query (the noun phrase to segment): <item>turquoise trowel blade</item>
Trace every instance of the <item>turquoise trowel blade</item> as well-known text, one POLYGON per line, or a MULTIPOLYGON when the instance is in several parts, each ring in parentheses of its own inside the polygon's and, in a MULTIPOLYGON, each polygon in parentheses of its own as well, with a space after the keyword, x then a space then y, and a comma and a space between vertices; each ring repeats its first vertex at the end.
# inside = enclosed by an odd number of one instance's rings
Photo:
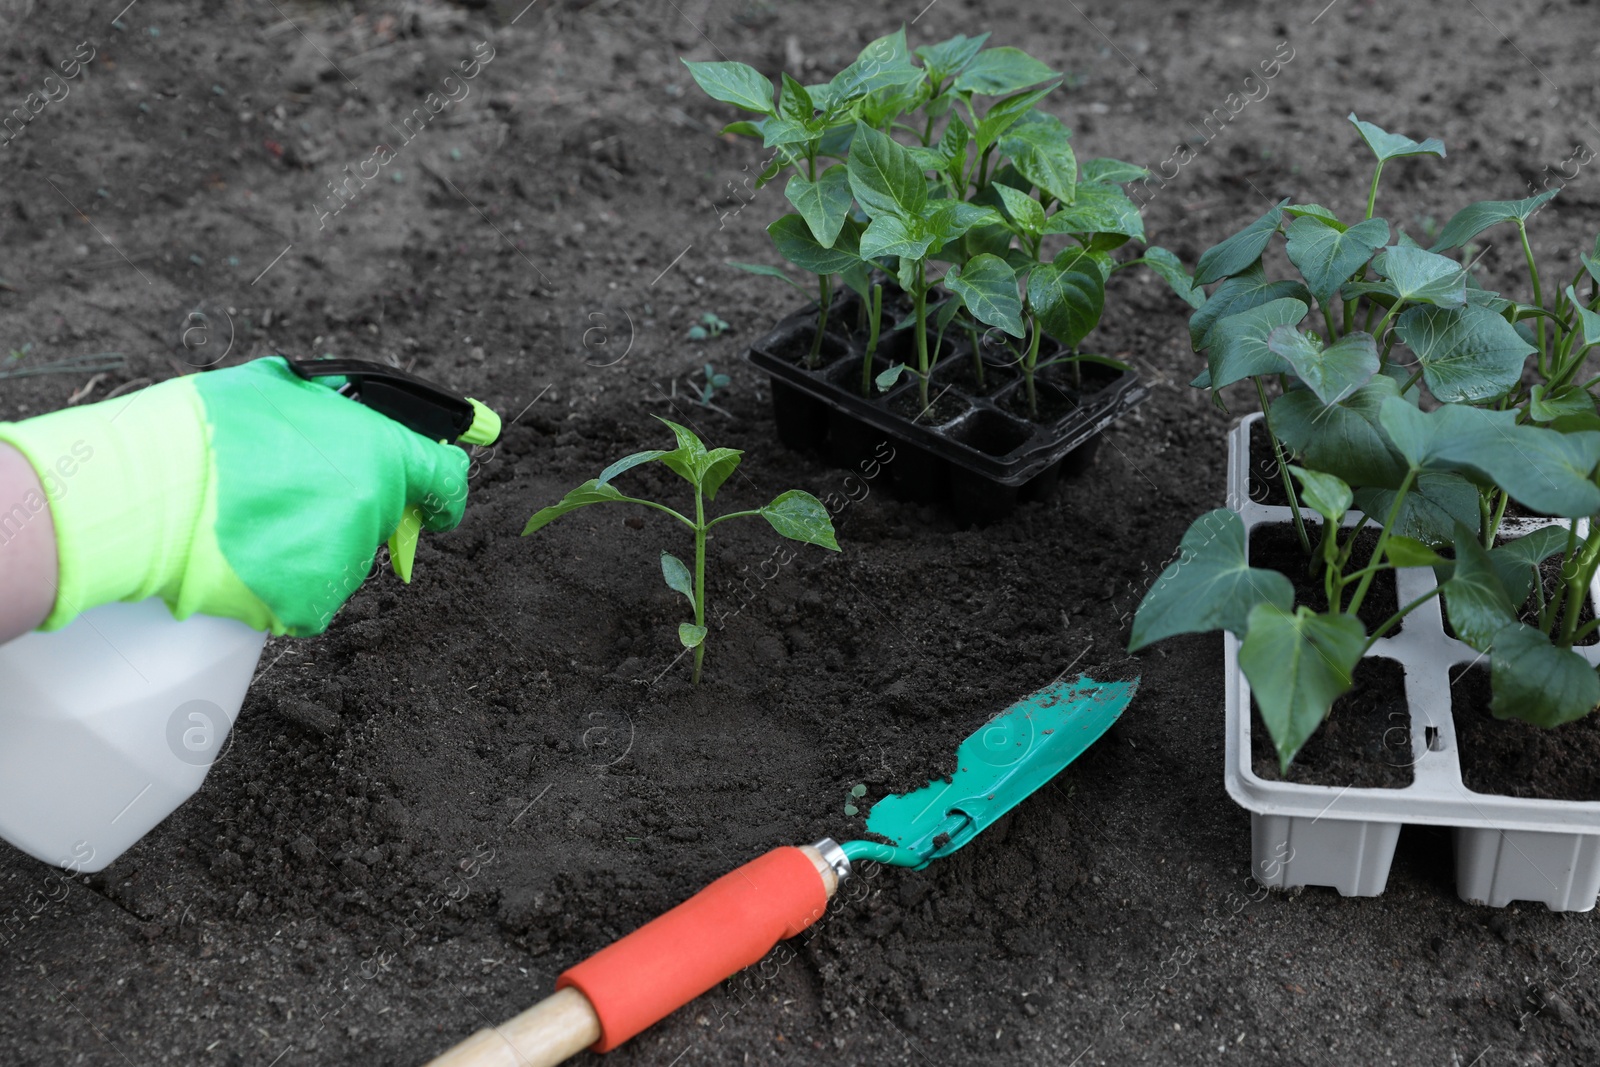
POLYGON ((980 727, 957 750, 957 770, 948 782, 936 782, 907 794, 886 796, 873 805, 866 828, 924 857, 924 863, 953 853, 1056 775, 1109 729, 1133 697, 1139 681, 1102 683, 1080 675, 1076 682, 1057 682, 1021 700, 980 727))

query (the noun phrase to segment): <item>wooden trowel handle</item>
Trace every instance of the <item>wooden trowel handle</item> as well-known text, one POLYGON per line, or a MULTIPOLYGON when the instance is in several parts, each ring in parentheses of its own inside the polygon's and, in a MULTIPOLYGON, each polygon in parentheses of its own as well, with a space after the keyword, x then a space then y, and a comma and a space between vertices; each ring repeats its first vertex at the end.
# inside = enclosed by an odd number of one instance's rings
POLYGON ((431 1063, 429 1067, 553 1067, 587 1047, 599 1052, 610 1050, 766 955, 779 940, 794 936, 820 918, 838 885, 838 875, 817 846, 778 848, 717 879, 693 897, 561 974, 556 993, 499 1027, 485 1029, 431 1063))

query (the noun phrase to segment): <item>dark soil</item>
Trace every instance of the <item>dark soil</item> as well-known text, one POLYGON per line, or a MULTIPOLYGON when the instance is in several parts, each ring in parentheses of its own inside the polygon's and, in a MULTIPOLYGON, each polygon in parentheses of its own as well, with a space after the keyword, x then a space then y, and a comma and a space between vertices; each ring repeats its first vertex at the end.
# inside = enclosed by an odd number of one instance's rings
POLYGON ((1477 666, 1462 672, 1451 681, 1452 710, 1458 737, 1463 780, 1468 788, 1478 793, 1576 801, 1600 801, 1600 715, 1592 714, 1575 722, 1549 729, 1514 720, 1498 720, 1489 711, 1492 698, 1491 673, 1477 666))
MULTIPOLYGON (((811 355, 816 336, 815 322, 781 332, 769 345, 770 354, 803 366, 811 367, 811 355)), ((824 333, 818 352, 816 367, 821 368, 847 354, 848 350, 846 342, 835 334, 831 328, 824 333)))
POLYGON ((985 363, 983 370, 983 384, 979 386, 969 349, 951 360, 939 371, 938 380, 945 384, 954 384, 958 390, 974 396, 991 396, 1020 378, 1020 372, 1008 364, 985 363))
MULTIPOLYGON (((1273 523, 1256 526, 1250 533, 1249 561, 1252 566, 1276 570, 1286 575, 1295 586, 1295 605, 1308 607, 1319 613, 1329 611, 1329 603, 1321 577, 1313 578, 1308 572, 1308 561, 1293 523, 1273 523)), ((1400 610, 1394 570, 1384 570, 1375 575, 1357 615, 1370 634, 1400 610)), ((1357 572, 1369 562, 1377 542, 1378 530, 1364 528, 1356 534, 1356 544, 1345 573, 1357 572)), ((1307 532, 1315 546, 1320 533, 1319 524, 1308 524, 1307 532)), ((1396 633, 1404 628, 1406 621, 1402 620, 1388 632, 1396 633)), ((1347 607, 1354 590, 1347 589, 1343 595, 1347 607)), ((1349 537, 1349 531, 1341 531, 1341 537, 1349 537)))
POLYGON ((1279 773, 1278 757, 1255 702, 1252 697, 1251 755, 1253 772, 1262 779, 1331 787, 1378 788, 1404 788, 1414 781, 1410 716, 1405 696, 1404 670, 1397 661, 1370 656, 1359 663, 1353 675, 1354 687, 1335 702, 1329 716, 1298 753, 1286 776, 1279 773))
MULTIPOLYGON (((1187 262, 1288 195, 1360 216, 1371 165, 1345 114, 1449 145, 1449 159, 1396 160, 1385 169, 1378 211, 1416 238, 1469 202, 1525 197, 1594 136, 1593 5, 1513 0, 1475 10, 1356 0, 1308 5, 1043 2, 817 5, 781 0, 193 3, 91 5, 3 0, 4 111, 22 107, 48 70, 89 39, 98 58, 0 152, 0 351, 27 350, 23 364, 120 351, 121 371, 0 380, 0 418, 20 418, 222 361, 278 352, 388 359, 497 407, 508 423, 503 444, 481 455, 462 529, 423 539, 412 586, 377 573, 319 639, 271 641, 227 754, 196 797, 100 876, 74 879, 0 847, 0 1060, 12 1064, 415 1065, 549 993, 559 972, 771 846, 863 832, 843 806, 856 783, 873 799, 948 770, 955 745, 990 715, 1062 673, 1143 680, 1124 719, 1062 775, 960 853, 920 873, 867 867, 864 896, 837 904, 815 935, 755 976, 723 985, 596 1064, 624 1065, 1453 1064, 1600 1063, 1600 999, 1591 980, 1592 917, 1464 906, 1452 890, 1447 849, 1400 856, 1382 898, 1265 894, 1249 882, 1250 819, 1224 792, 1220 638, 1211 633, 1124 654, 1130 615, 1195 516, 1222 503, 1226 416, 1194 388, 1186 306, 1140 268, 1115 274, 1094 346, 1137 367, 1152 395, 1106 434, 1093 471, 979 532, 775 443, 767 382, 737 357, 804 297, 724 261, 780 263, 763 228, 790 207, 779 182, 753 189, 766 149, 716 132, 739 115, 699 94, 678 58, 738 60, 822 82, 875 37, 907 24, 913 46, 986 30, 1072 76, 1050 99, 1081 159, 1111 155, 1158 169, 1185 140, 1194 154, 1145 200, 1146 231, 1187 262), (795 486, 834 500, 842 554, 801 547, 773 578, 778 537, 760 522, 719 526, 709 578, 727 626, 712 631, 704 685, 692 689, 675 646, 682 605, 659 581, 659 551, 684 545, 660 517, 595 507, 521 540, 524 519, 622 454, 663 445, 662 413, 747 454, 715 507, 752 508, 795 486), (395 129, 482 40, 496 50, 471 89, 404 142, 395 129), (734 377, 713 411, 683 400, 681 381, 709 362, 734 377), (348 203, 329 199, 383 141, 397 156, 348 203), (1295 55, 1270 82, 1242 81, 1286 41, 1295 55), (710 310, 734 329, 702 343, 685 335, 710 310)), ((1586 166, 1529 226, 1538 261, 1558 277, 1600 226, 1596 170, 1586 166)), ((1485 245, 1483 283, 1525 293, 1521 249, 1501 235, 1485 245)), ((629 487, 682 501, 669 475, 639 470, 629 487)), ((1227 390, 1234 415, 1253 409, 1248 390, 1227 390)))
POLYGON ((1081 410, 1086 399, 1090 400, 1119 376, 1119 372, 1100 364, 1083 364, 1081 382, 1073 383, 1069 368, 1051 367, 1035 375, 1036 410, 1030 410, 1025 383, 1000 397, 999 405, 1013 415, 1043 424, 1050 424, 1081 410))
POLYGON ((925 406, 917 389, 912 389, 889 401, 889 410, 913 422, 929 427, 937 427, 948 423, 961 416, 971 408, 971 402, 952 391, 945 392, 935 385, 930 385, 930 398, 925 406))
MULTIPOLYGON (((1261 423, 1257 423, 1250 432, 1249 497, 1254 503, 1266 506, 1290 507, 1290 502, 1269 435, 1261 423)), ((1286 454, 1285 462, 1293 463, 1292 457, 1286 454)))

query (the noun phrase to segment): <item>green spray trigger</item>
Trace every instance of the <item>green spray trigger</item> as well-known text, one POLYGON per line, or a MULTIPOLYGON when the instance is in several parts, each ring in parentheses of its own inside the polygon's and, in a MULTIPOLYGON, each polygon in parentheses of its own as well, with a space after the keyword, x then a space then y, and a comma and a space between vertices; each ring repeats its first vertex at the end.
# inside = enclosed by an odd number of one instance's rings
MULTIPOLYGON (((387 543, 393 572, 404 583, 410 584, 413 571, 415 555, 423 519, 422 509, 415 504, 406 506, 399 524, 387 543)), ((473 410, 472 424, 456 439, 459 443, 481 446, 492 444, 499 436, 502 426, 500 417, 491 409, 475 399, 466 398, 473 410)))

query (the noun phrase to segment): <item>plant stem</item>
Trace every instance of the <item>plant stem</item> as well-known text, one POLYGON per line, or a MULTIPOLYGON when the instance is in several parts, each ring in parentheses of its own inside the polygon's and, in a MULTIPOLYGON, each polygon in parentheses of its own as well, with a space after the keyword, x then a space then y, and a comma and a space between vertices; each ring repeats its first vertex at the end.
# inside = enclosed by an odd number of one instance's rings
POLYGON ((1483 545, 1486 550, 1492 549, 1509 501, 1509 495, 1502 490, 1499 490, 1499 502, 1495 509, 1491 520, 1487 525, 1485 532, 1483 545))
POLYGON ((1381 160, 1376 165, 1371 182, 1364 220, 1369 220, 1374 216, 1375 200, 1381 173, 1385 162, 1381 160))
POLYGON ((1373 551, 1371 564, 1365 571, 1347 612, 1353 615, 1358 612, 1373 578, 1384 558, 1390 533, 1400 514, 1400 509, 1406 495, 1414 483, 1417 471, 1409 468, 1400 486, 1373 551))
POLYGON ((1260 376, 1255 376, 1252 380, 1256 388, 1263 415, 1263 422, 1272 445, 1279 473, 1292 509, 1294 524, 1304 552, 1309 556, 1311 552, 1311 543, 1305 528, 1297 497, 1280 442, 1271 425, 1268 400, 1260 376))
POLYGON ((1403 385, 1400 392, 1402 397, 1414 387, 1422 379, 1424 372, 1424 368, 1419 367, 1419 369, 1411 375, 1403 385))
POLYGON ((1407 615, 1417 607, 1438 595, 1438 589, 1433 589, 1403 606, 1392 616, 1376 629, 1368 639, 1363 650, 1363 654, 1372 647, 1376 640, 1380 638, 1389 630, 1396 625, 1407 615))
POLYGON ((927 287, 925 277, 925 264, 920 261, 915 265, 914 276, 914 298, 915 343, 918 362, 919 378, 918 382, 920 410, 926 411, 929 406, 929 357, 926 332, 926 307, 927 287))
POLYGON ((973 368, 977 387, 980 393, 985 390, 985 371, 980 344, 980 339, 975 321, 967 320, 967 330, 973 354, 973 368))
MULTIPOLYGON (((1543 304, 1541 284, 1533 253, 1527 236, 1525 220, 1518 219, 1517 223, 1521 242, 1530 275, 1535 304, 1542 308, 1543 304)), ((1543 316, 1537 316, 1537 337, 1540 372, 1544 373, 1547 365, 1546 348, 1546 325, 1543 316)))
POLYGON ((870 398, 872 386, 872 370, 880 333, 882 296, 882 284, 873 283, 869 328, 869 339, 864 357, 861 388, 863 398, 870 398))
POLYGON ((1328 305, 1323 304, 1321 308, 1328 335, 1328 343, 1331 344, 1338 339, 1339 335, 1337 331, 1331 309, 1328 305))
POLYGON ((1568 604, 1563 625, 1562 647, 1570 648, 1576 639, 1577 621, 1586 595, 1600 561, 1600 538, 1591 534, 1580 554, 1576 572, 1568 584, 1568 604))
MULTIPOLYGON (((703 628, 705 619, 705 577, 707 526, 705 522, 702 487, 697 483, 695 487, 696 512, 695 533, 695 624, 703 628)), ((704 655, 704 637, 695 648, 692 684, 699 685, 704 655)))
POLYGON ((819 316, 812 347, 807 360, 808 368, 815 369, 820 363, 820 355, 823 338, 826 329, 831 298, 830 275, 818 275, 819 283, 819 316))
POLYGON ((1038 351, 1043 331, 1036 320, 1030 316, 1029 322, 1030 332, 1029 348, 1024 357, 1022 370, 1024 375, 1029 413, 1031 418, 1037 419, 1038 413, 1036 386, 1036 370, 1038 351))

